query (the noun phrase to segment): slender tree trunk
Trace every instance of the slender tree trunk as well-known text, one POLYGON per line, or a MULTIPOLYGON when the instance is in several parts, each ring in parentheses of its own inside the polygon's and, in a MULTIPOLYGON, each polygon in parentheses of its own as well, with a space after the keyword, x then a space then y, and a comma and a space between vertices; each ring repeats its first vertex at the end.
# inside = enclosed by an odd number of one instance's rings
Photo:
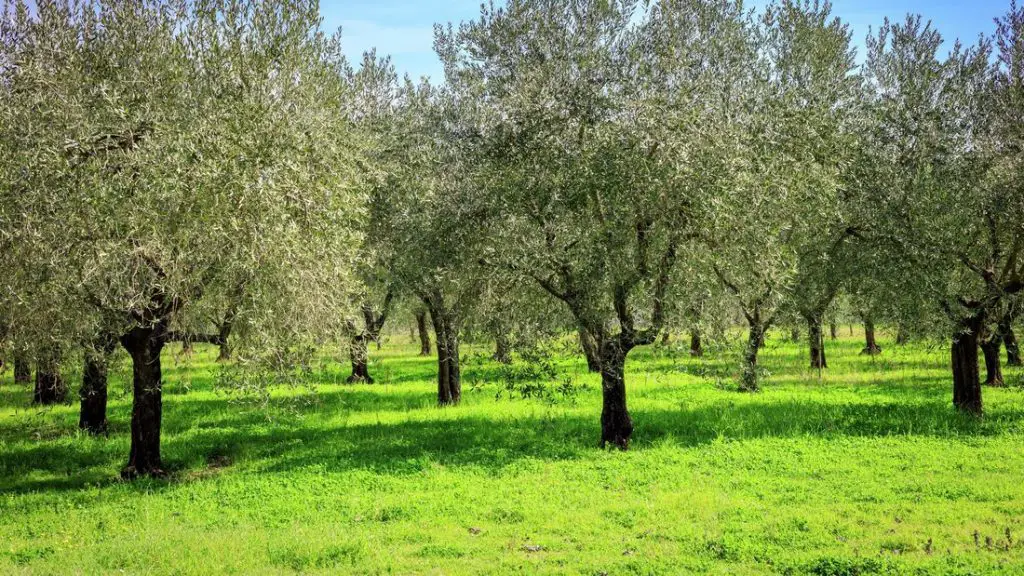
POLYGON ((868 318, 864 320, 865 338, 865 346, 861 353, 864 355, 877 355, 881 353, 882 349, 877 344, 876 340, 875 327, 872 319, 868 318))
POLYGON ((1007 365, 1018 367, 1023 366, 1018 341, 1014 332, 1010 321, 1007 319, 1000 324, 1000 329, 1006 349, 1007 355, 1007 365))
POLYGON ((422 311, 416 312, 417 327, 419 335, 420 347, 420 356, 427 356, 431 355, 431 344, 429 334, 427 327, 426 312, 422 311))
POLYGON ((988 386, 999 387, 1005 386, 1001 364, 1001 357, 1002 339, 1001 335, 996 334, 989 338, 982 341, 980 345, 982 350, 986 367, 986 379, 984 384, 988 386))
POLYGON ((133 367, 133 401, 131 425, 131 445, 128 463, 121 473, 123 478, 133 478, 144 475, 153 476, 163 476, 160 448, 160 441, 162 410, 162 379, 160 354, 164 345, 164 327, 159 325, 155 327, 136 327, 121 338, 122 345, 131 356, 133 367))
POLYGON ((37 362, 33 403, 40 405, 52 405, 62 403, 66 400, 68 389, 60 373, 59 362, 59 350, 53 349, 48 349, 41 352, 37 362))
POLYGON ((14 377, 15 383, 25 385, 29 384, 32 380, 31 363, 26 352, 19 350, 15 352, 14 359, 14 377))
POLYGON ((581 327, 578 332, 581 346, 587 362, 588 371, 594 373, 601 372, 601 360, 597 342, 587 329, 581 327))
POLYGON ((352 371, 351 375, 347 380, 348 383, 365 383, 372 384, 374 381, 368 371, 368 352, 367 339, 365 335, 361 334, 353 337, 350 346, 350 356, 352 371))
POLYGON ((602 435, 602 448, 609 444, 623 450, 627 450, 633 429, 633 424, 627 408, 624 374, 624 363, 629 350, 616 340, 609 340, 602 345, 600 355, 603 403, 601 419, 602 435))
POLYGON ((691 357, 702 357, 704 353, 701 334, 699 329, 695 328, 691 330, 690 353, 691 357))
POLYGON ((741 378, 741 391, 751 392, 755 392, 759 391, 758 363, 758 354, 764 343, 765 329, 763 325, 759 323, 751 323, 749 331, 748 340, 744 354, 743 372, 741 378))
POLYGON ((828 368, 823 332, 823 323, 820 316, 807 318, 810 353, 810 367, 814 369, 828 368))
POLYGON ((507 335, 503 331, 499 331, 496 335, 495 340, 495 352, 491 359, 503 364, 510 364, 512 360, 510 346, 507 335))
POLYGON ((428 304, 435 335, 438 363, 438 404, 443 406, 448 405, 457 405, 461 400, 461 381, 459 351, 459 340, 456 325, 452 313, 444 309, 442 304, 432 302, 428 304))
POLYGON ((955 407, 964 412, 979 415, 983 413, 982 396, 978 359, 979 339, 979 333, 982 328, 983 320, 979 314, 961 321, 958 331, 954 334, 951 350, 953 378, 954 382, 953 399, 955 407))
POLYGON ((830 322, 830 334, 831 338, 833 341, 837 340, 838 336, 838 327, 836 323, 834 322, 830 322))

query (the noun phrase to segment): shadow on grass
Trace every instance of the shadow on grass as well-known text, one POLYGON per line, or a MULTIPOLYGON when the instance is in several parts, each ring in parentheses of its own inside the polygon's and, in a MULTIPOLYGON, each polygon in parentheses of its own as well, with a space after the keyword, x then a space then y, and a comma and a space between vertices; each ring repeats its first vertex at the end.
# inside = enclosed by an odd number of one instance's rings
MULTIPOLYGON (((164 456, 178 480, 207 468, 213 460, 271 473, 310 468, 326 472, 365 470, 388 475, 418 474, 434 466, 471 467, 494 475, 524 460, 559 461, 577 459, 598 448, 598 413, 584 414, 577 410, 544 416, 487 417, 462 413, 457 407, 426 414, 427 419, 392 423, 344 424, 319 427, 301 423, 269 424, 257 415, 233 415, 218 419, 215 427, 192 427, 182 434, 165 433, 164 456)), ((673 410, 636 410, 633 415, 636 426, 633 449, 639 452, 657 446, 697 447, 718 440, 784 439, 811 436, 823 438, 909 436, 944 438, 985 437, 1004 433, 1024 416, 1020 410, 1000 408, 979 420, 957 414, 943 401, 922 402, 830 404, 812 401, 766 401, 756 397, 673 410)), ((122 433, 108 442, 72 438, 11 447, 0 454, 0 488, 9 493, 74 490, 111 482, 126 453, 128 440, 122 433)), ((173 423, 168 430, 182 429, 173 423)), ((210 414, 198 406, 197 413, 210 414)))

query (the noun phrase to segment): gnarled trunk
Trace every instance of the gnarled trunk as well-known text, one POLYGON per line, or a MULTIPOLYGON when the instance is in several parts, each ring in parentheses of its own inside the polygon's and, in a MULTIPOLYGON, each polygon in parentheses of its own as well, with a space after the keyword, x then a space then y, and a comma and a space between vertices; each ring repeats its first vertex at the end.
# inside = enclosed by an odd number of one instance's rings
POLYGON ((578 331, 581 347, 587 362, 588 371, 594 373, 601 372, 601 363, 600 352, 596 341, 587 329, 581 327, 578 331))
POLYGON ((458 327, 453 313, 445 308, 439 296, 435 296, 432 301, 426 302, 430 313, 435 335, 438 364, 438 405, 457 405, 461 400, 461 381, 459 351, 458 327))
POLYGON ((1000 331, 1006 348, 1007 356, 1007 365, 1018 367, 1023 365, 1018 341, 1011 324, 1008 320, 1004 320, 1000 325, 1000 331))
POLYGON ((369 375, 368 368, 368 353, 367 338, 361 334, 353 337, 349 347, 352 372, 347 381, 349 383, 368 383, 372 384, 375 380, 369 375))
POLYGON ((872 319, 868 318, 864 318, 865 340, 865 347, 862 349, 861 354, 866 355, 877 355, 881 353, 882 349, 878 346, 876 341, 875 326, 872 319))
POLYGON ((427 356, 431 355, 431 344, 429 334, 427 327, 426 312, 422 311, 416 312, 417 328, 419 335, 420 347, 420 356, 427 356))
POLYGON ((106 433, 108 425, 107 419, 108 381, 108 357, 113 351, 117 341, 111 337, 99 341, 84 353, 82 385, 80 389, 80 411, 79 428, 91 434, 97 435, 106 433))
POLYGON ((164 345, 165 327, 159 325, 155 327, 136 327, 121 338, 122 345, 132 358, 133 370, 133 400, 131 424, 131 445, 128 463, 121 473, 126 479, 144 475, 155 476, 164 476, 160 451, 160 439, 162 412, 162 379, 160 354, 164 345))
POLYGON ((740 388, 742 391, 753 392, 759 391, 758 358, 759 350, 764 346, 765 328, 760 322, 750 322, 748 340, 744 354, 744 362, 740 388))
POLYGON ((981 342, 980 345, 983 353, 986 369, 986 376, 985 385, 996 387, 1001 387, 1005 386, 1004 378, 1002 373, 1001 360, 1002 336, 997 334, 981 342))
POLYGON ((623 450, 628 449, 630 438, 633 431, 633 424, 627 408, 624 374, 625 359, 629 351, 617 339, 605 341, 601 348, 600 353, 603 405, 601 419, 602 435, 601 439, 603 448, 609 444, 623 450))
POLYGON ((226 362, 231 360, 232 356, 232 352, 229 344, 229 340, 233 327, 233 316, 225 320, 220 326, 218 330, 218 345, 219 349, 217 361, 220 362, 226 362))
POLYGON ((52 348, 41 352, 36 367, 35 384, 33 398, 33 403, 40 405, 52 405, 62 403, 66 400, 68 389, 60 373, 59 364, 59 350, 52 348))
POLYGON ((983 324, 983 320, 980 314, 972 316, 961 321, 957 331, 953 336, 951 351, 953 378, 953 400, 955 408, 968 413, 979 415, 983 413, 982 394, 978 361, 979 335, 983 324))
POLYGON ((696 329, 691 330, 690 337, 691 335, 690 344, 690 355, 693 357, 702 357, 704 353, 702 343, 702 339, 700 330, 695 328, 696 329))
POLYGON ((808 326, 809 343, 810 353, 810 367, 813 369, 822 369, 828 367, 823 334, 823 323, 820 317, 812 317, 807 318, 808 326))
POLYGON ((495 352, 491 359, 503 364, 511 364, 511 351, 508 336, 503 332, 499 331, 496 335, 495 340, 495 352))
POLYGON ((27 354, 23 351, 20 350, 15 352, 14 357, 14 379, 16 384, 29 384, 32 380, 31 363, 27 354))

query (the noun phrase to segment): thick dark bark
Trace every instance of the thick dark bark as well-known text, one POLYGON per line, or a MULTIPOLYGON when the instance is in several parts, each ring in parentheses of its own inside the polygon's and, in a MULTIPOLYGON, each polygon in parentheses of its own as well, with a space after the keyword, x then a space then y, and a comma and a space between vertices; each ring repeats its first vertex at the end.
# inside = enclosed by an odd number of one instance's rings
POLYGON ((365 383, 372 384, 374 381, 368 371, 368 352, 367 339, 362 335, 353 336, 350 346, 350 356, 352 369, 352 373, 347 380, 348 383, 365 383))
POLYGON ((758 356, 759 350, 763 347, 766 329, 762 324, 755 322, 751 322, 749 331, 748 340, 744 354, 743 372, 741 376, 741 381, 740 390, 750 392, 757 392, 759 388, 758 363, 758 356))
POLYGON ((631 435, 633 431, 633 424, 627 408, 624 374, 625 359, 629 350, 621 345, 618 340, 613 339, 605 343, 601 348, 600 354, 602 385, 603 405, 601 419, 602 435, 601 439, 603 448, 609 444, 623 450, 628 449, 631 435))
POLYGON ((837 340, 838 336, 838 327, 836 323, 831 321, 830 326, 830 334, 831 338, 833 341, 837 340))
POLYGON ((810 352, 810 367, 813 369, 822 369, 828 367, 823 332, 823 323, 820 317, 811 317, 807 319, 808 325, 809 344, 810 352))
POLYGON ((458 330, 454 315, 451 311, 445 309, 440 301, 440 297, 435 297, 432 302, 427 302, 434 330, 436 343, 438 364, 438 404, 443 406, 448 405, 457 405, 461 400, 461 381, 458 330))
POLYGON ((601 361, 599 349, 596 341, 589 331, 584 328, 579 328, 579 334, 580 344, 587 362, 588 371, 595 373, 601 372, 601 361))
POLYGON ((510 364, 512 360, 511 357, 511 350, 508 337, 504 332, 500 332, 496 335, 495 342, 495 352, 491 359, 503 364, 510 364))
POLYGON ((40 405, 52 405, 62 403, 67 399, 67 387, 60 373, 59 364, 59 350, 46 350, 41 353, 36 366, 35 384, 33 398, 33 403, 40 405))
POLYGON ((992 337, 984 340, 980 345, 983 353, 986 369, 986 376, 985 385, 996 387, 1002 387, 1006 385, 1003 376, 1001 362, 1001 357, 1002 339, 1000 335, 993 335, 992 337))
POLYGON ((426 311, 417 311, 416 313, 417 327, 421 349, 420 350, 420 356, 427 356, 431 355, 431 343, 427 326, 426 311))
POLYGON ((132 478, 145 475, 152 476, 163 476, 160 448, 160 439, 162 412, 162 379, 160 354, 165 343, 164 329, 159 325, 155 327, 138 327, 121 337, 121 344, 132 358, 133 370, 133 401, 131 425, 131 445, 129 459, 121 474, 125 478, 132 478))
POLYGON ((26 353, 22 351, 16 351, 14 357, 14 379, 16 384, 29 384, 32 380, 31 363, 26 353))
POLYGON ((702 357, 704 354, 700 330, 695 328, 696 329, 691 330, 690 353, 691 357, 702 357))
POLYGON ((881 353, 882 349, 877 344, 876 340, 875 327, 872 319, 864 319, 865 339, 865 347, 860 353, 866 355, 877 355, 881 353))
POLYGON ((1006 348, 1007 356, 1007 365, 1018 367, 1023 365, 1018 341, 1011 325, 1009 321, 1004 321, 999 328, 1006 348))
POLYGON ((103 434, 107 432, 108 369, 107 364, 109 356, 113 351, 117 341, 113 338, 102 338, 95 343, 91 349, 87 349, 84 354, 83 371, 83 379, 80 391, 80 413, 79 428, 94 435, 103 434))
POLYGON ((973 414, 980 415, 983 411, 981 386, 978 359, 979 339, 979 333, 982 329, 983 321, 980 315, 976 315, 961 321, 957 331, 954 335, 951 350, 952 367, 954 384, 953 393, 954 406, 962 411, 973 414))

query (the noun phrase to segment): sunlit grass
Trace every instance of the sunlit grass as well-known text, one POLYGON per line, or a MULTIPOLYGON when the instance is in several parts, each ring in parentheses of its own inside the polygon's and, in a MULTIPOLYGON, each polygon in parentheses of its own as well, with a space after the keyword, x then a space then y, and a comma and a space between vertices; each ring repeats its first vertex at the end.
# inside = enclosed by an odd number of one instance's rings
POLYGON ((344 386, 345 364, 323 363, 315 396, 302 388, 276 390, 269 404, 240 403, 214 390, 214 351, 201 348, 189 359, 167 351, 163 449, 171 480, 122 483, 116 473, 127 457, 130 396, 125 388, 126 366, 116 371, 112 385, 110 438, 93 439, 78 434, 76 406, 39 410, 28 406, 29 391, 14 387, 8 372, 0 383, 0 573, 197 573, 224 572, 628 574, 701 573, 733 574, 1012 573, 1024 571, 1024 407, 1021 371, 1007 370, 1008 389, 985 389, 986 415, 980 422, 952 411, 946 350, 886 343, 882 357, 860 356, 861 339, 844 333, 840 342, 828 342, 830 368, 820 375, 806 368, 805 345, 772 339, 762 357, 770 375, 761 394, 734 392, 735 357, 720 351, 702 360, 690 359, 684 347, 637 349, 627 363, 629 401, 636 428, 630 453, 600 451, 598 444, 599 383, 578 358, 564 358, 558 365, 588 387, 577 397, 551 402, 498 396, 495 365, 477 360, 491 350, 467 345, 464 402, 459 408, 435 408, 434 359, 416 357, 416 348, 399 335, 373 356, 374 385, 344 386))

